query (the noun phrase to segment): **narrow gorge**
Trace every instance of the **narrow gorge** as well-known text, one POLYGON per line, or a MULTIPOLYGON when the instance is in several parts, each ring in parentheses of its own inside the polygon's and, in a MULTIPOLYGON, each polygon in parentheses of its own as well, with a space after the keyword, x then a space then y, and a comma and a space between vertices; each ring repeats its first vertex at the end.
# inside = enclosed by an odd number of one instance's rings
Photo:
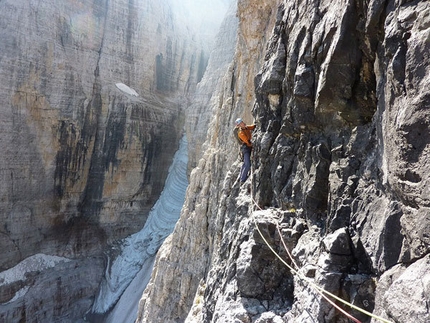
POLYGON ((0 322, 11 322, 262 323, 363 322, 422 323, 430 322, 430 181, 427 175, 430 165, 430 2, 425 0, 242 0, 232 1, 81 0, 47 1, 0 0, 0 149, 0 221, 0 322), (246 183, 241 186, 238 179, 241 163, 238 146, 233 135, 234 120, 239 117, 257 126, 253 134, 252 171, 246 183))

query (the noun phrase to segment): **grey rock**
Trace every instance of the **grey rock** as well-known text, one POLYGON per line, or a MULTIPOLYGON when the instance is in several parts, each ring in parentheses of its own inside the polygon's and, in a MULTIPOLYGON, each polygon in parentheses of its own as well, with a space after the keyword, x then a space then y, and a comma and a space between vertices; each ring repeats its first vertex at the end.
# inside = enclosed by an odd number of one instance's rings
POLYGON ((83 318, 93 301, 94 295, 98 288, 98 283, 103 272, 103 259, 100 257, 96 258, 89 258, 82 260, 70 260, 60 262, 54 266, 47 268, 41 268, 36 271, 32 271, 31 267, 27 268, 27 272, 21 272, 23 279, 6 285, 1 281, 1 303, 0 319, 4 322, 39 322, 43 321, 62 322, 76 322, 79 318, 83 318))
MULTIPOLYGON (((376 294, 376 310, 377 314, 390 317, 397 321, 405 321, 412 320, 418 322, 427 322, 429 319, 428 305, 429 297, 429 282, 428 277, 429 255, 417 261, 409 266, 401 265, 397 265, 386 271, 381 277, 377 285, 376 294)), ((376 323, 376 320, 371 321, 376 323)))
POLYGON ((344 228, 336 231, 332 234, 327 235, 322 241, 325 251, 331 254, 342 256, 351 256, 350 240, 349 235, 344 228))

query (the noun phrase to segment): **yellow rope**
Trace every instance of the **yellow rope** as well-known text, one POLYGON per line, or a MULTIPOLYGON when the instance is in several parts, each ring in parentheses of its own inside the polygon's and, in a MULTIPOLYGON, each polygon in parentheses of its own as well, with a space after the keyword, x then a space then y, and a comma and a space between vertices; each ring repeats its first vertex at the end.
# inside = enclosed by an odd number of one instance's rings
MULTIPOLYGON (((346 316, 352 320, 357 323, 362 323, 361 321, 356 318, 351 314, 350 314, 344 310, 336 304, 325 295, 322 293, 318 291, 319 294, 328 302, 346 316)), ((289 251, 289 250, 282 235, 279 225, 279 223, 276 223, 278 233, 280 237, 282 243, 288 255, 297 271, 300 269, 289 251)))
MULTIPOLYGON (((373 314, 357 306, 352 304, 333 294, 320 287, 306 277, 302 275, 299 271, 294 269, 271 247, 269 243, 264 236, 261 231, 254 215, 252 217, 255 225, 262 239, 272 252, 292 273, 297 275, 299 279, 307 282, 310 286, 314 288, 327 300, 328 300, 323 293, 350 307, 358 311, 379 321, 386 323, 394 323, 390 321, 373 314)), ((251 197, 253 208, 250 210, 254 213, 254 206, 261 210, 262 210, 256 202, 253 197, 253 186, 252 188, 253 180, 253 171, 251 167, 251 197)), ((329 301, 331 304, 356 322, 361 323, 358 319, 355 318, 351 315, 345 312, 333 302, 329 301)), ((284 243, 286 250, 296 267, 299 269, 297 265, 294 261, 284 243)))

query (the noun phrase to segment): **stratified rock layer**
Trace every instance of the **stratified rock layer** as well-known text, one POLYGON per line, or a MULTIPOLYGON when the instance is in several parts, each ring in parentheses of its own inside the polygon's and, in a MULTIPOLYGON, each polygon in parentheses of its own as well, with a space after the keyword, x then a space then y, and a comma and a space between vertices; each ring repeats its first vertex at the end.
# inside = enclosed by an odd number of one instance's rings
MULTIPOLYGON (((192 173, 184 209, 175 231, 160 250, 151 281, 141 300, 138 322, 348 322, 347 317, 332 307, 312 286, 283 266, 271 253, 257 228, 276 252, 292 266, 282 241, 292 254, 301 274, 313 283, 367 311, 393 322, 426 322, 430 320, 429 304, 428 256, 430 252, 428 205, 429 142, 428 119, 430 76, 430 5, 428 1, 262 1, 238 0, 239 30, 235 58, 218 90, 218 96, 202 157, 192 173), (254 136, 253 173, 247 183, 239 187, 237 179, 240 163, 234 162, 237 152, 231 129, 235 118, 242 115, 249 124, 251 111, 257 126, 254 136)), ((362 322, 378 322, 365 313, 340 305, 362 322)))
POLYGON ((183 131, 184 119, 183 109, 186 96, 192 94, 207 62, 206 45, 201 46, 191 29, 174 15, 166 2, 121 0, 105 1, 6 1, 0 1, 0 151, 0 250, 0 270, 4 271, 37 253, 66 257, 72 260, 69 270, 74 272, 74 279, 59 279, 71 274, 55 273, 45 282, 50 282, 40 299, 32 297, 40 288, 39 274, 45 278, 49 273, 29 272, 34 279, 17 280, 12 286, 1 285, 9 292, 3 293, 0 307, 0 317, 9 322, 27 321, 74 322, 90 308, 105 266, 102 256, 107 244, 138 231, 143 225, 151 208, 162 190, 169 167, 183 131), (79 282, 85 276, 94 280, 84 288, 79 282), (15 294, 25 286, 29 288, 27 296, 15 294), (42 321, 37 310, 46 311, 42 321))

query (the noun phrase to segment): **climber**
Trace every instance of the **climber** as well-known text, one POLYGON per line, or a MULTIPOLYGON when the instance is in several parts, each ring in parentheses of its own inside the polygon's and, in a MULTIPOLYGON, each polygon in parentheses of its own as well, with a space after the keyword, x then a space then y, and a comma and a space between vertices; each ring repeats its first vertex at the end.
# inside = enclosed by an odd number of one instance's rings
POLYGON ((250 158, 252 149, 251 136, 252 138, 252 131, 255 127, 255 125, 251 125, 247 126, 240 117, 235 122, 236 128, 235 126, 235 131, 238 140, 241 145, 240 150, 241 148, 241 153, 243 157, 243 163, 240 174, 240 183, 244 183, 248 177, 248 174, 251 167, 251 162, 250 158))

